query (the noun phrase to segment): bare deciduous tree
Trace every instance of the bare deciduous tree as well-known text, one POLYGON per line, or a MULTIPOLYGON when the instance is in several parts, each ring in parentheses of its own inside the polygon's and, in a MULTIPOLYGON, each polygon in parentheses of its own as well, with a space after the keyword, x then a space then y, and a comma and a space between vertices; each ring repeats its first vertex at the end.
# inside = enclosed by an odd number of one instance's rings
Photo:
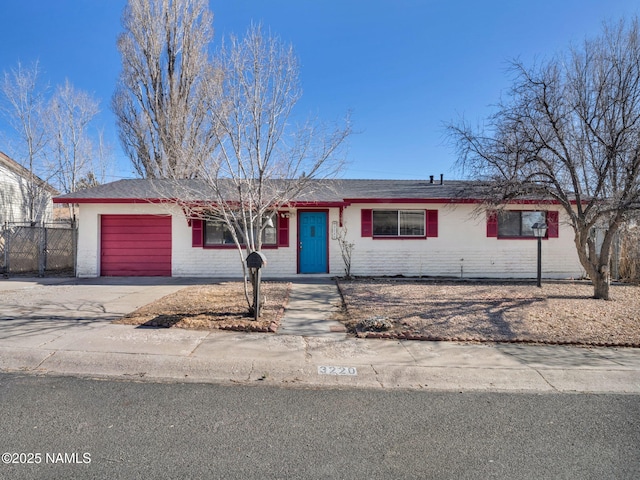
MULTIPOLYGON (((41 82, 39 66, 37 62, 27 69, 19 63, 16 68, 4 74, 1 91, 3 99, 2 108, 14 133, 10 134, 13 156, 28 170, 31 177, 28 182, 26 194, 29 200, 28 221, 33 222, 41 220, 48 202, 41 179, 64 193, 72 192, 77 189, 80 176, 101 174, 110 162, 109 148, 105 143, 101 133, 89 131, 98 112, 98 102, 85 92, 79 91, 68 81, 54 90, 51 98, 47 94, 50 90, 41 82)), ((69 207, 73 216, 73 206, 69 207)))
POLYGON ((640 208, 640 32, 637 18, 631 22, 605 26, 601 37, 585 41, 583 45, 536 68, 528 68, 518 62, 514 63, 515 79, 508 101, 500 102, 485 131, 478 131, 465 123, 448 126, 460 154, 460 164, 477 178, 488 180, 493 192, 500 193, 491 199, 497 201, 531 195, 556 199, 566 212, 574 232, 575 243, 580 261, 594 285, 594 297, 609 300, 609 268, 612 242, 616 233, 631 212, 640 208), (602 242, 595 243, 594 232, 597 227, 603 232, 602 242))
MULTIPOLYGON (((215 70, 222 73, 223 83, 210 83, 208 110, 217 132, 215 154, 205 163, 199 165, 198 178, 205 182, 213 197, 205 204, 199 204, 192 215, 221 223, 232 238, 237 248, 245 279, 248 277, 244 261, 245 255, 262 249, 264 231, 275 223, 275 213, 303 193, 308 194, 320 184, 319 180, 335 176, 342 166, 340 149, 351 130, 348 122, 329 129, 318 123, 309 122, 298 128, 291 124, 293 109, 301 95, 298 61, 291 46, 285 44, 275 36, 265 34, 260 26, 252 25, 243 39, 232 37, 228 45, 221 50, 216 58, 215 70)), ((246 291, 249 305, 251 301, 246 291)))
MULTIPOLYGON (((85 92, 77 90, 67 80, 64 85, 57 88, 48 108, 48 128, 52 141, 50 152, 50 171, 54 173, 57 186, 63 193, 75 192, 79 187, 80 178, 95 174, 96 169, 95 165, 96 151, 89 132, 90 125, 99 111, 98 102, 85 92)), ((69 204, 71 218, 75 218, 75 205, 69 204)))
POLYGON ((29 171, 26 194, 28 201, 28 221, 34 222, 41 218, 47 203, 42 201, 43 193, 40 183, 36 177, 41 169, 44 151, 49 141, 49 133, 46 129, 44 120, 46 107, 45 96, 46 87, 41 82, 39 65, 36 61, 32 66, 26 67, 19 63, 16 68, 4 73, 2 85, 3 102, 1 104, 2 110, 15 134, 17 139, 11 149, 13 158, 29 171))
POLYGON ((204 97, 206 84, 216 77, 211 69, 208 50, 212 35, 212 17, 206 0, 129 0, 123 16, 124 33, 117 39, 122 61, 122 69, 117 88, 112 100, 112 106, 117 119, 121 143, 140 176, 152 178, 175 177, 188 178, 195 175, 194 162, 209 157, 214 142, 204 97))

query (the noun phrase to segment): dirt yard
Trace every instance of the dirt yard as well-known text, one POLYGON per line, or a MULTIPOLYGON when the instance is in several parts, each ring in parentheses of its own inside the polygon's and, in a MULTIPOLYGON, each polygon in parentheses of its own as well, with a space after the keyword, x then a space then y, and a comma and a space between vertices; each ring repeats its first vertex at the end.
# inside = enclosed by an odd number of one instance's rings
POLYGON ((116 322, 122 324, 142 325, 154 327, 173 327, 193 329, 219 329, 268 332, 276 331, 288 300, 291 284, 278 282, 261 282, 261 292, 266 300, 261 310, 260 320, 256 322, 253 317, 248 315, 248 307, 244 294, 242 282, 225 282, 218 284, 187 287, 173 294, 166 296, 131 313, 116 322))
MULTIPOLYGON (((541 289, 531 284, 515 282, 469 282, 392 279, 360 279, 351 281, 339 280, 338 284, 346 306, 337 318, 346 324, 348 332, 364 337, 465 341, 553 343, 588 345, 640 346, 640 287, 632 285, 611 285, 611 301, 594 300, 592 286, 586 282, 544 282, 541 289)), ((262 287, 266 300, 260 321, 256 322, 249 316, 241 282, 226 282, 218 284, 188 287, 143 307, 120 319, 117 323, 163 327, 273 332, 278 328, 288 301, 291 284, 279 282, 263 282, 262 287)))
POLYGON ((611 285, 611 301, 596 300, 592 298, 593 288, 588 282, 545 282, 540 290, 534 285, 521 283, 420 281, 391 280, 370 280, 338 281, 346 306, 341 319, 350 331, 361 336, 418 339, 480 341, 514 341, 518 342, 640 346, 640 287, 629 285, 611 285))

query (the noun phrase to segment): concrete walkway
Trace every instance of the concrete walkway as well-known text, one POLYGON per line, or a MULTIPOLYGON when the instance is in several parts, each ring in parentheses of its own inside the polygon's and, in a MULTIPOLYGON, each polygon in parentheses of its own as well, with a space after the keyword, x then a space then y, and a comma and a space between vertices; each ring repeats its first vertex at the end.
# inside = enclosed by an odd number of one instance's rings
POLYGON ((109 279, 75 280, 51 285, 25 281, 10 288, 0 288, 0 371, 36 374, 147 379, 153 381, 184 381, 314 387, 409 389, 472 391, 629 393, 640 394, 640 348, 594 348, 500 344, 478 344, 360 339, 332 332, 326 317, 338 298, 335 285, 325 282, 294 284, 291 306, 284 319, 282 335, 153 328, 111 324, 111 319, 189 284, 210 282, 202 279, 128 280, 109 279), (305 318, 315 326, 309 329, 305 324, 305 318))
POLYGON ((304 280, 293 282, 288 305, 277 333, 283 335, 293 335, 332 338, 337 340, 346 338, 346 330, 343 324, 334 320, 329 320, 330 316, 341 307, 341 299, 334 281, 327 279, 318 279, 316 280, 304 280))

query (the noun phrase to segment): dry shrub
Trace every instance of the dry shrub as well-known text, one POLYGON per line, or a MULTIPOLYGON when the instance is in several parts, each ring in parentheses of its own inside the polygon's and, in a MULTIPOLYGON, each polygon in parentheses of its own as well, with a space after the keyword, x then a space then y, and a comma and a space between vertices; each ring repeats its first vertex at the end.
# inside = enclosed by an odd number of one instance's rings
POLYGON ((640 226, 635 225, 625 226, 620 232, 619 269, 619 273, 620 279, 627 282, 640 283, 640 226))

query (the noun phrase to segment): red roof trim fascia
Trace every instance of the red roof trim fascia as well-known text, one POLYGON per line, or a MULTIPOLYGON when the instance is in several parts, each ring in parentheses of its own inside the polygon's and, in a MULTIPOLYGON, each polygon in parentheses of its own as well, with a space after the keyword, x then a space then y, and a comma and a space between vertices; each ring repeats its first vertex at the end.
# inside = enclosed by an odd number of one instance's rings
MULTIPOLYGON (((298 202, 294 201, 277 207, 278 209, 297 208, 311 208, 316 207, 320 208, 343 207, 350 205, 348 203, 341 201, 304 201, 298 202)), ((199 201, 190 201, 188 202, 177 202, 184 205, 197 208, 200 207, 205 208, 213 204, 215 202, 199 201)))
MULTIPOLYGON (((361 198, 353 199, 347 198, 344 203, 351 204, 371 204, 404 204, 408 203, 431 204, 481 204, 487 201, 479 198, 370 198, 372 199, 361 198)), ((505 202, 509 204, 521 204, 528 205, 547 204, 554 205, 561 203, 557 200, 547 200, 517 199, 505 202)), ((572 201, 573 205, 577 202, 572 201)))
MULTIPOLYGON (((205 207, 212 204, 207 201, 184 201, 173 199, 162 199, 120 198, 82 198, 68 199, 55 197, 53 200, 54 203, 63 204, 73 203, 74 204, 133 204, 150 203, 154 204, 167 203, 174 203, 196 207, 205 207)), ((301 202, 291 202, 285 205, 280 208, 294 207, 292 208, 303 207, 321 207, 325 208, 330 207, 343 207, 349 204, 343 201, 303 201, 301 202)))
POLYGON ((57 198, 53 198, 53 203, 62 204, 130 204, 151 203, 155 204, 164 203, 176 203, 169 199, 152 199, 130 198, 82 198, 68 199, 56 197, 57 198))
MULTIPOLYGON (((319 208, 344 207, 354 204, 405 204, 409 203, 428 204, 483 204, 485 200, 477 198, 360 198, 347 198, 342 201, 307 201, 291 202, 287 205, 284 205, 280 208, 306 208, 317 207, 319 208)), ((201 206, 204 207, 212 203, 205 201, 179 201, 175 199, 152 199, 130 198, 85 198, 67 199, 55 197, 52 201, 57 204, 140 204, 149 203, 153 204, 170 203, 175 203, 197 207, 201 206)), ((522 199, 506 202, 510 204, 535 205, 542 204, 557 205, 561 203, 557 200, 543 200, 522 199)), ((575 204, 577 203, 574 199, 571 203, 575 204)))
POLYGON ((282 207, 282 208, 286 208, 288 206, 294 208, 303 208, 322 207, 326 208, 331 207, 344 207, 349 205, 349 202, 343 201, 293 201, 282 207))

